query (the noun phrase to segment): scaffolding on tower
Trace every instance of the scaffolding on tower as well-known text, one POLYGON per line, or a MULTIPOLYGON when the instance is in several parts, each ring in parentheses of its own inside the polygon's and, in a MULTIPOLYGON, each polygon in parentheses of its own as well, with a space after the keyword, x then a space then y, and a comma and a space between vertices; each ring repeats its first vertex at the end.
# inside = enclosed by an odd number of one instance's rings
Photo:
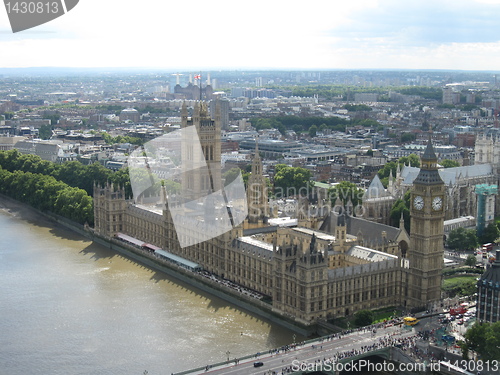
POLYGON ((477 196, 477 218, 476 223, 477 235, 481 236, 486 225, 486 199, 488 196, 497 195, 498 193, 498 186, 496 185, 480 184, 475 186, 475 193, 477 196))

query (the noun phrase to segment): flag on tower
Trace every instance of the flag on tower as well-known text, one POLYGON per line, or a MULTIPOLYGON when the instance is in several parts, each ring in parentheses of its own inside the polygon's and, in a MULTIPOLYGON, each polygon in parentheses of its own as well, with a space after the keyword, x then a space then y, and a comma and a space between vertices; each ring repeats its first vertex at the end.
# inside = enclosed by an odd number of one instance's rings
POLYGON ((195 81, 197 79, 201 79, 201 74, 198 74, 194 76, 195 81))

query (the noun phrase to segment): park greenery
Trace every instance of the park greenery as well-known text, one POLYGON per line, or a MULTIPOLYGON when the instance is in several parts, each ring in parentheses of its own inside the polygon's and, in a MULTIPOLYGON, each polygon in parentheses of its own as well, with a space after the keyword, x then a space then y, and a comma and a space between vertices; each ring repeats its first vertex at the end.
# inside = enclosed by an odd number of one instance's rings
POLYGON ((401 135, 401 142, 404 143, 410 143, 416 140, 416 135, 412 133, 405 133, 401 135))
POLYGON ((475 255, 471 254, 469 254, 466 259, 465 261, 465 265, 470 267, 474 267, 476 264, 477 260, 475 255))
POLYGON ((128 169, 122 169, 114 173, 97 162, 90 165, 85 165, 77 161, 72 161, 59 164, 43 160, 38 156, 30 154, 24 155, 15 149, 7 151, 0 151, 0 170, 2 183, 0 189, 1 193, 28 204, 42 211, 49 211, 83 224, 93 222, 93 204, 92 199, 94 182, 100 185, 111 183, 118 187, 124 187, 127 195, 132 197, 128 169))
POLYGON ((500 230, 498 226, 498 223, 489 223, 484 229, 481 234, 479 238, 479 241, 484 244, 485 243, 493 243, 497 242, 498 237, 500 237, 500 230))
POLYGON ((477 275, 462 275, 454 277, 448 278, 443 280, 442 290, 451 298, 457 296, 468 296, 473 295, 476 291, 477 275))
MULTIPOLYGON (((389 101, 388 91, 387 87, 369 87, 351 86, 339 84, 307 84, 309 85, 279 86, 268 86, 271 88, 290 90, 294 96, 311 97, 316 95, 327 100, 336 100, 336 99, 345 101, 352 100, 355 93, 375 93, 380 94, 379 101, 389 101)), ((396 87, 391 88, 391 91, 406 95, 412 95, 419 96, 423 99, 432 100, 442 100, 442 89, 433 87, 415 86, 410 87, 406 86, 396 87)))
MULTIPOLYGON (((484 268, 471 268, 471 266, 467 265, 463 267, 453 268, 447 268, 442 271, 443 276, 449 276, 457 274, 480 274, 484 273, 484 268)), ((474 261, 476 261, 475 256, 474 257, 474 261)))
POLYGON ((328 196, 330 199, 332 206, 334 206, 339 198, 341 202, 344 207, 346 207, 350 201, 353 207, 361 205, 364 192, 363 189, 358 188, 354 183, 346 181, 341 181, 341 182, 333 186, 328 189, 328 196))
POLYGON ((478 237, 476 230, 474 229, 457 228, 452 230, 449 234, 447 238, 447 245, 450 249, 459 250, 472 250, 476 248, 479 244, 484 243, 494 243, 500 236, 500 230, 497 223, 489 223, 478 237))
POLYGON ((101 135, 106 144, 112 144, 129 143, 135 145, 140 146, 144 144, 144 140, 140 138, 136 137, 126 136, 119 135, 115 137, 112 137, 109 133, 105 132, 102 132, 101 135))
POLYGON ((415 154, 409 154, 411 155, 399 158, 397 161, 392 161, 385 164, 383 168, 379 170, 378 175, 384 187, 388 187, 388 179, 392 171, 392 176, 395 178, 398 164, 401 170, 405 166, 420 167, 420 161, 419 157, 415 154))
POLYGON ((284 164, 278 164, 275 166, 274 185, 274 193, 277 198, 282 198, 292 196, 310 196, 314 183, 311 179, 312 175, 311 171, 300 167, 291 167, 284 164))
POLYGON ((407 191, 403 197, 403 199, 399 199, 395 201, 391 209, 390 214, 390 220, 391 226, 398 227, 402 216, 403 217, 405 230, 410 234, 410 200, 411 192, 407 191))
POLYGON ((460 167, 460 164, 455 160, 443 159, 440 163, 441 166, 445 168, 449 168, 460 167))
POLYGON ((478 246, 479 242, 476 233, 476 229, 466 229, 461 227, 451 230, 447 238, 447 245, 450 249, 459 250, 473 250, 478 246))
POLYGON ((93 224, 93 203, 92 199, 85 190, 70 186, 62 182, 51 176, 36 173, 17 171, 11 172, 4 169, 0 169, 0 178, 3 182, 0 185, 0 193, 4 194, 15 199, 28 204, 42 211, 49 211, 67 218, 81 224, 93 224))
POLYGON ((372 311, 368 310, 359 310, 361 311, 357 311, 354 315, 354 322, 356 326, 361 327, 366 326, 372 324, 374 318, 374 314, 372 311))
POLYGON ((477 322, 471 327, 467 331, 464 336, 465 341, 460 343, 464 351, 466 356, 469 351, 472 350, 478 353, 479 357, 483 362, 496 360, 500 360, 500 320, 494 323, 482 322, 477 322))

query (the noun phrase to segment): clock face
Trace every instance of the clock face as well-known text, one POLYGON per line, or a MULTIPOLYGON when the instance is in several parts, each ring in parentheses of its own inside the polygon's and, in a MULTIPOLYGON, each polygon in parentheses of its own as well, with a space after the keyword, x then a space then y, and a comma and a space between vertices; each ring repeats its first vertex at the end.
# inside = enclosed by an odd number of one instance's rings
POLYGON ((439 197, 435 197, 432 202, 432 206, 434 210, 440 210, 442 206, 442 199, 439 197))
POLYGON ((423 209, 424 205, 424 199, 420 196, 416 196, 413 202, 415 209, 419 210, 423 209))

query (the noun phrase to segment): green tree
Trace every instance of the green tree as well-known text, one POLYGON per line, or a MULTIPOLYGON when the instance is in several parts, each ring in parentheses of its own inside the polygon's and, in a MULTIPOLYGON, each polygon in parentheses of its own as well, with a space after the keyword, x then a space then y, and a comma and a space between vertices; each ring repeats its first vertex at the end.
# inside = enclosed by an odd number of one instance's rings
POLYGON ((77 188, 67 187, 64 189, 60 190, 55 201, 54 208, 55 213, 59 214, 65 217, 75 221, 81 224, 93 222, 93 202, 91 197, 87 194, 85 190, 77 188))
POLYGON ((42 139, 46 140, 51 138, 52 136, 53 125, 47 125, 43 124, 45 125, 41 125, 39 129, 39 137, 42 139))
POLYGON ((418 156, 414 154, 411 154, 407 157, 402 157, 397 160, 397 162, 392 161, 385 164, 383 168, 379 170, 378 175, 383 185, 387 187, 388 180, 391 170, 393 177, 396 177, 397 166, 399 165, 401 169, 405 166, 404 165, 415 167, 420 167, 420 160, 418 156))
POLYGON ((316 137, 318 128, 317 127, 316 125, 312 125, 309 129, 309 135, 311 138, 316 137))
POLYGON ((406 143, 413 142, 416 138, 415 134, 411 133, 405 133, 401 135, 401 141, 402 143, 406 143))
POLYGON ((443 160, 442 160, 440 164, 445 168, 448 168, 459 167, 460 165, 457 161, 453 160, 445 159, 443 160))
POLYGON ((497 242, 497 239, 500 235, 500 230, 499 230, 497 225, 493 223, 489 223, 484 229, 481 235, 480 241, 483 243, 493 243, 497 242))
POLYGON ((407 191, 402 199, 396 200, 391 209, 390 214, 390 221, 391 225, 395 227, 399 227, 399 223, 402 215, 403 215, 404 225, 406 231, 410 234, 410 200, 411 192, 407 191))
POLYGON ((52 128, 59 123, 60 117, 62 117, 58 114, 52 114, 48 115, 44 115, 43 118, 46 119, 50 119, 52 128))
POLYGON ((476 277, 454 277, 452 278, 444 279, 442 288, 446 293, 449 297, 454 297, 458 295, 461 296, 469 296, 475 293, 476 287, 476 277))
POLYGON ((274 193, 277 198, 302 195, 300 196, 309 196, 314 185, 314 183, 311 179, 312 174, 309 170, 299 167, 290 167, 284 164, 279 164, 275 166, 274 185, 274 193))
POLYGON ((466 259, 465 264, 466 265, 470 267, 474 267, 476 264, 476 256, 472 254, 469 254, 466 259))
POLYGON ((346 181, 342 181, 334 186, 333 186, 328 189, 328 195, 332 204, 334 206, 338 197, 344 206, 350 201, 354 207, 361 205, 364 192, 363 190, 357 187, 354 183, 346 181))
POLYGON ((398 163, 401 165, 410 165, 408 166, 419 168, 420 166, 420 157, 415 154, 410 154, 409 156, 405 156, 398 159, 398 163))
POLYGON ((282 136, 286 136, 286 127, 281 123, 277 125, 277 129, 280 133, 282 136))
POLYGON ((354 314, 354 323, 359 327, 367 326, 368 325, 372 324, 374 316, 372 311, 368 310, 360 310, 354 314))
POLYGON ((447 239, 447 246, 452 249, 470 250, 476 248, 478 244, 478 241, 475 230, 473 229, 456 228, 451 231, 450 232, 447 239))
POLYGON ((362 104, 345 104, 343 108, 348 110, 349 112, 368 111, 372 111, 372 109, 370 106, 362 104))
POLYGON ((487 361, 500 360, 500 321, 493 323, 481 323, 477 322, 471 327, 467 331, 464 336, 467 349, 476 351, 480 356, 483 361, 487 361))

